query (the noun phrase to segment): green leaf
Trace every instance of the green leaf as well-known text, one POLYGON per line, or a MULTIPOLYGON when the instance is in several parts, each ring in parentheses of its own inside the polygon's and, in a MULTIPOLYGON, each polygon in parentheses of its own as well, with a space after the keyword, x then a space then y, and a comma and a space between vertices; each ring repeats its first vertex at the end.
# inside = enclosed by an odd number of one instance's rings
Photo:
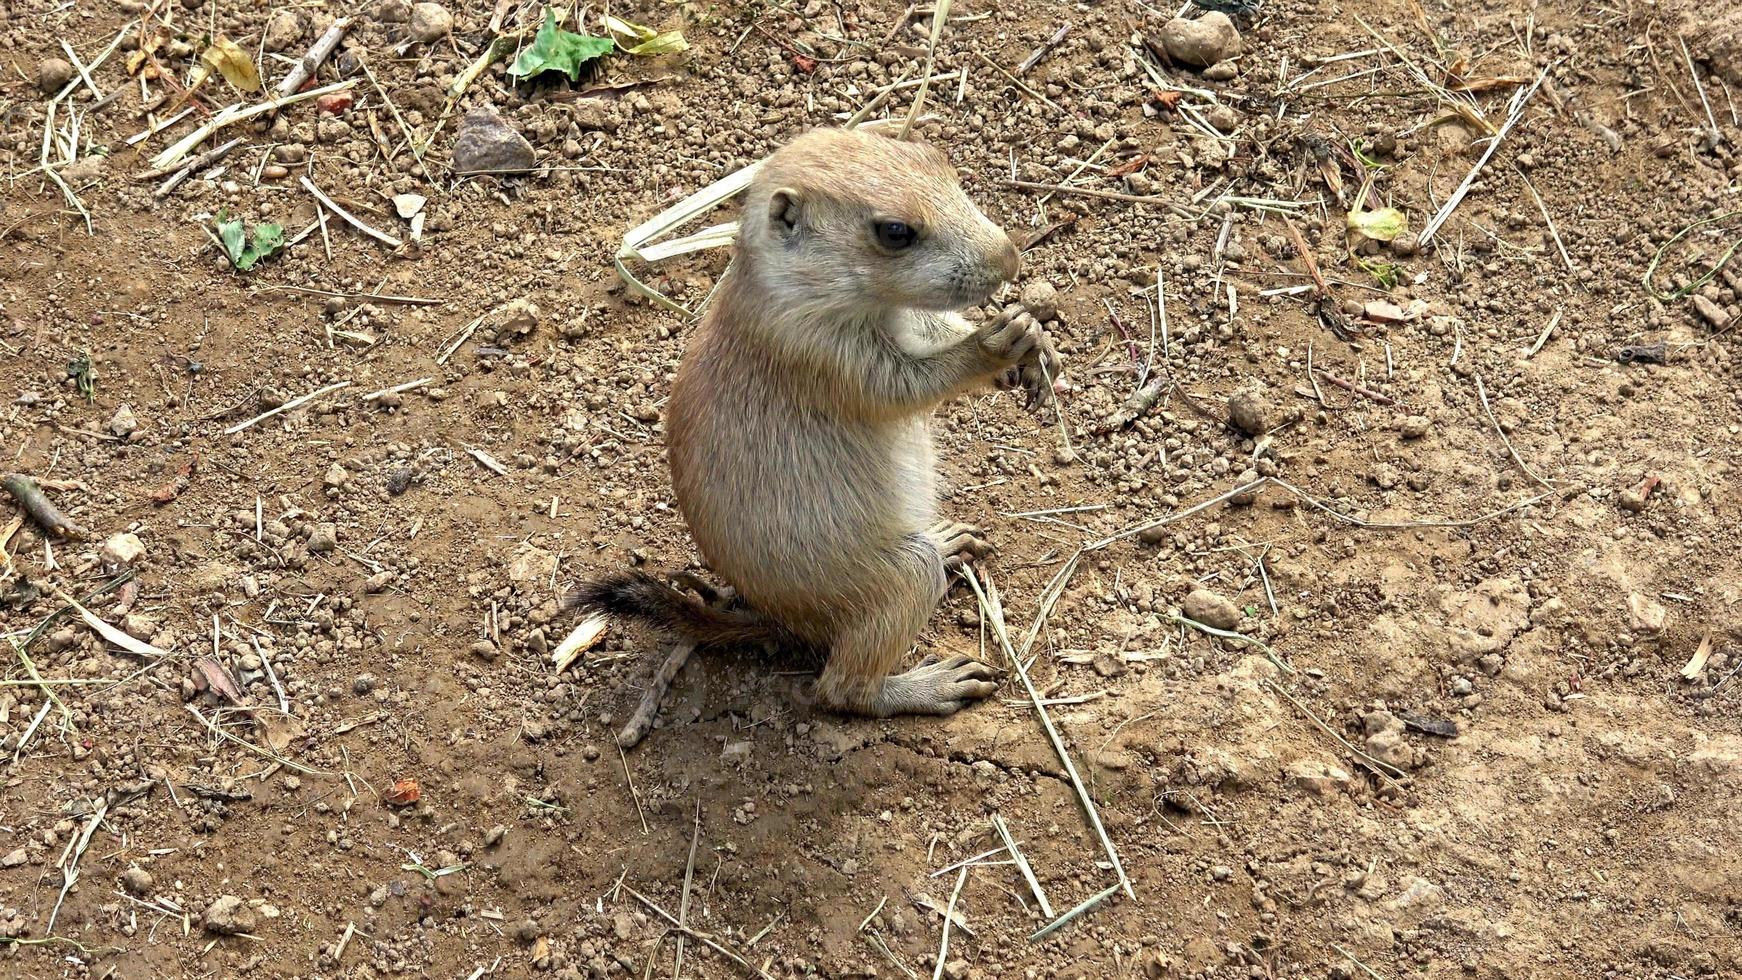
POLYGON ((235 266, 244 250, 244 228, 241 219, 226 220, 223 214, 220 213, 217 228, 221 242, 227 257, 235 266))
POLYGON ((238 219, 227 219, 220 214, 217 226, 221 244, 233 267, 242 272, 250 271, 260 261, 283 250, 286 245, 283 226, 275 223, 260 224, 253 228, 252 242, 245 242, 242 220, 238 219))
POLYGON ((1368 211, 1353 211, 1348 214, 1347 223, 1349 229, 1377 241, 1389 242, 1408 231, 1407 217, 1401 210, 1389 207, 1368 211))
POLYGON ((560 71, 574 81, 578 81, 586 64, 614 50, 615 42, 610 39, 572 33, 558 28, 555 12, 547 6, 544 21, 536 35, 533 44, 524 50, 509 68, 509 73, 518 78, 527 78, 546 71, 560 71))

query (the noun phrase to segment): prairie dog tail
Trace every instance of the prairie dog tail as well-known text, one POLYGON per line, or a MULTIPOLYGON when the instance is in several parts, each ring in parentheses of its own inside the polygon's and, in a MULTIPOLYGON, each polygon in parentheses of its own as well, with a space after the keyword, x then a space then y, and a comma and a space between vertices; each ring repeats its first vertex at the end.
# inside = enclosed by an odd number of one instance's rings
POLYGON ((801 645, 787 630, 749 609, 723 609, 712 607, 673 589, 646 572, 621 571, 579 583, 566 594, 561 605, 566 610, 580 608, 644 622, 671 639, 687 641, 700 645, 726 645, 745 646, 771 643, 782 646, 801 645))

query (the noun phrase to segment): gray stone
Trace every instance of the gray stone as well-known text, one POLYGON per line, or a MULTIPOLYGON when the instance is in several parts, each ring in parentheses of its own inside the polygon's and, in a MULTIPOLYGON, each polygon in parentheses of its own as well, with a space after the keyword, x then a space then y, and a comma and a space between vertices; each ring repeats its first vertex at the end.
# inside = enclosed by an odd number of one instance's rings
POLYGON ((462 122, 454 143, 452 160, 454 172, 464 174, 510 174, 527 172, 534 167, 535 156, 532 146, 492 108, 480 107, 469 112, 462 122))

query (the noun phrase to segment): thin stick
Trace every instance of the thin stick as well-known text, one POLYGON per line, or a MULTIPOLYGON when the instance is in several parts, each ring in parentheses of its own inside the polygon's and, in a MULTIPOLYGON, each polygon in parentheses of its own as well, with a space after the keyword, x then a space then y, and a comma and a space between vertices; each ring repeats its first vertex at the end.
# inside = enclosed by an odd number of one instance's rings
POLYGON ((1523 355, 1527 360, 1535 356, 1547 343, 1551 334, 1560 321, 1565 307, 1557 308, 1557 309, 1544 329, 1530 349, 1523 355))
POLYGON ((1338 944, 1332 943, 1331 947, 1350 961, 1369 977, 1373 980, 1385 980, 1380 975, 1370 968, 1353 954, 1338 944))
POLYGON ((635 805, 645 835, 651 832, 646 820, 639 795, 634 786, 632 779, 622 747, 619 745, 619 754, 627 785, 635 805))
POLYGON ((146 181, 153 180, 168 174, 180 172, 184 173, 200 169, 222 158, 243 141, 244 137, 237 137, 217 147, 200 154, 186 161, 178 162, 166 167, 152 168, 135 175, 133 179, 137 181, 146 181))
POLYGON ((437 365, 444 365, 448 360, 473 334, 486 318, 495 310, 488 313, 482 314, 466 325, 455 338, 440 354, 436 360, 437 365))
POLYGON ((707 945, 728 958, 748 972, 764 980, 776 980, 770 974, 752 964, 742 956, 723 945, 709 935, 684 926, 679 926, 677 919, 646 896, 629 886, 623 885, 623 890, 664 919, 676 930, 707 945))
POLYGON ((1114 884, 1093 895, 1028 937, 1031 942, 1044 938, 1094 907, 1117 894, 1120 889, 1120 885, 1114 884))
POLYGON ((936 51, 944 25, 947 21, 951 0, 937 0, 933 13, 933 20, 922 78, 918 90, 897 138, 904 140, 908 139, 911 131, 921 112, 934 74, 936 51))
POLYGON ((40 526, 57 538, 83 537, 87 534, 82 527, 63 514, 47 497, 36 481, 26 475, 14 473, 0 480, 0 486, 13 496, 28 515, 40 526))
MULTIPOLYGON (((1102 154, 1118 137, 1111 137, 1086 158, 1068 175, 1060 183, 1061 187, 1068 186, 1102 154)), ((1050 191, 1042 196, 1039 203, 1045 205, 1056 192, 1050 191)), ((1109 313, 1113 312, 1109 306, 1109 313)))
POLYGON ((1211 507, 1247 493, 1255 492, 1274 480, 1269 476, 1260 478, 1184 510, 1161 518, 1142 523, 1096 542, 1084 546, 1083 551, 1097 550, 1120 540, 1137 535, 1145 530, 1173 523, 1191 516, 1211 507))
POLYGON ((69 840, 67 848, 63 853, 60 864, 63 875, 63 886, 52 911, 45 932, 48 936, 53 934, 58 914, 67 895, 79 879, 78 864, 89 845, 91 837, 106 815, 109 803, 106 796, 100 798, 81 834, 69 840))
POLYGON ((1297 487, 1277 477, 1260 478, 1257 483, 1268 482, 1293 494, 1303 502, 1343 523, 1366 529, 1391 530, 1402 530, 1432 528, 1464 528, 1476 526, 1498 517, 1522 509, 1561 491, 1557 489, 1551 489, 1473 518, 1454 520, 1420 520, 1400 522, 1372 522, 1362 520, 1338 511, 1297 487))
MULTIPOLYGON (((75 68, 78 75, 92 94, 95 101, 102 102, 104 97, 92 79, 88 70, 69 43, 63 37, 59 41, 60 45, 75 68)), ((1686 48, 1684 43, 1684 53, 1686 48)))
POLYGON ((1063 115, 1064 110, 1041 93, 1035 90, 1001 66, 987 58, 977 50, 972 50, 974 56, 1003 76, 1021 91, 1059 113, 1063 115))
POLYGON ((1392 406, 1398 404, 1395 400, 1387 396, 1369 389, 1343 378, 1322 369, 1318 368, 1315 373, 1346 391, 1363 396, 1381 405, 1392 406))
POLYGON ((262 291, 284 291, 349 299, 366 299, 384 302, 422 306, 433 306, 442 305, 445 301, 440 299, 370 292, 355 292, 337 291, 311 287, 280 284, 273 284, 262 287, 262 291))
POLYGON ((1478 372, 1475 377, 1480 401, 1485 413, 1514 461, 1536 482, 1552 491, 1554 486, 1534 471, 1521 457, 1496 418, 1489 404, 1482 377, 1478 372))
POLYGON ((1530 99, 1541 86, 1554 64, 1545 66, 1531 87, 1517 92, 1511 101, 1507 119, 1492 138, 1484 152, 1469 173, 1419 235, 1420 245, 1428 244, 1468 193, 1477 176, 1510 131, 1523 117, 1523 110, 1530 99))
POLYGON ((1399 779, 1407 778, 1407 774, 1400 769, 1371 756, 1356 747, 1316 715, 1301 702, 1279 685, 1267 678, 1261 682, 1283 697, 1308 718, 1318 727, 1334 739, 1355 756, 1364 761, 1389 782, 1393 776, 1399 779))
POLYGON ((636 746, 652 729, 662 698, 697 646, 690 642, 680 642, 673 645, 650 680, 649 684, 632 715, 616 737, 620 749, 636 746))
POLYGON ((209 719, 193 704, 184 704, 184 708, 203 724, 206 728, 223 739, 234 742, 251 752, 287 768, 310 776, 330 776, 334 773, 314 769, 276 755, 249 742, 223 729, 209 719))
POLYGON ((351 18, 343 17, 334 21, 274 89, 280 98, 288 96, 295 92, 310 79, 337 46, 351 24, 351 18))
POLYGON ((1531 180, 1514 166, 1514 171, 1523 183, 1542 215, 1565 268, 1570 272, 1575 270, 1560 235, 1542 197, 1531 180))
POLYGON ((1035 49, 1017 68, 1014 73, 1017 76, 1022 76, 1035 67, 1041 60, 1064 40, 1072 28, 1071 22, 1064 22, 1050 38, 1035 49))
POLYGON ((1707 95, 1697 73, 1688 48, 1685 39, 1678 35, 1678 41, 1695 87, 1698 94, 1710 128, 1711 145, 1714 147, 1723 142, 1723 137, 1715 121, 1707 95))
POLYGON ((877 905, 861 922, 856 932, 863 932, 867 926, 885 906, 888 900, 888 895, 884 894, 877 905))
POLYGON ((361 401, 371 402, 390 394, 398 394, 424 386, 436 379, 432 377, 425 377, 416 380, 371 392, 362 396, 361 401))
POLYGON ((413 137, 411 130, 398 108, 374 75, 366 60, 359 59, 359 63, 372 85, 390 110, 408 147, 412 150, 415 159, 422 163, 422 154, 427 151, 427 147, 421 147, 413 137))
MULTIPOLYGON (((678 917, 678 926, 680 930, 686 929, 687 911, 689 906, 700 828, 701 798, 697 796, 692 836, 681 896, 678 917)), ((680 932, 676 942, 676 950, 673 978, 677 980, 681 977, 686 937, 680 932)))
POLYGON ((933 975, 933 980, 941 980, 947 958, 950 931, 957 903, 972 866, 964 865, 961 869, 945 911, 940 940, 940 947, 933 975))
POLYGON ((268 657, 259 643, 257 638, 250 636, 250 640, 261 663, 278 700, 281 713, 288 715, 290 711, 290 705, 285 692, 268 657))
POLYGON ((347 380, 330 385, 300 397, 225 430, 223 434, 230 435, 244 430, 264 420, 294 409, 312 400, 352 384, 347 380))
POLYGON ((994 813, 991 817, 991 822, 1030 888, 1031 892, 1040 906, 1044 917, 1051 920, 1055 913, 1043 889, 1026 858, 1019 849, 1010 831, 1000 814, 994 813))
POLYGON ((1001 603, 996 597, 996 588, 988 578, 987 589, 982 589, 978 576, 972 566, 964 566, 963 573, 991 622, 997 638, 1018 674, 1051 743, 1077 793, 1081 805, 1093 828, 1099 837, 1109 860, 1120 879, 1120 885, 1129 897, 1135 898, 1135 892, 1124 870, 1116 849, 1103 826, 1094 803, 1058 733, 1022 661, 1012 646, 1006 631, 1001 603))
POLYGON ((229 126, 278 109, 282 107, 351 88, 355 84, 354 80, 344 80, 326 86, 278 98, 244 108, 239 104, 233 104, 218 112, 190 134, 152 158, 150 162, 155 167, 168 167, 217 132, 229 126))
POLYGON ((1237 632, 1217 628, 1182 615, 1171 615, 1172 621, 1192 628, 1209 635, 1241 643, 1258 648, 1276 667, 1284 673, 1292 675, 1296 671, 1285 662, 1266 644, 1256 639, 1237 632))
POLYGON ((1166 207, 1182 216, 1190 216, 1186 209, 1164 198, 1157 196, 1144 196, 1096 189, 1018 180, 1006 180, 1000 182, 1007 187, 1046 191, 1052 193, 1070 194, 1131 203, 1150 204, 1166 207))
POLYGON ((300 176, 298 182, 330 210, 358 230, 392 248, 400 248, 403 243, 398 238, 373 228, 351 214, 327 196, 306 176, 300 176))

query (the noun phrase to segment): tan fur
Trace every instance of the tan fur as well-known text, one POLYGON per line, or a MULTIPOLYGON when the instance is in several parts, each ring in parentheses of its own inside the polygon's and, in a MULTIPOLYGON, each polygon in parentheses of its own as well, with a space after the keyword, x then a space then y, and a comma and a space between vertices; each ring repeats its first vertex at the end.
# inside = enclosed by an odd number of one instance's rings
POLYGON ((832 708, 877 715, 912 712, 947 713, 995 689, 987 669, 960 660, 889 677, 945 592, 943 558, 928 530, 935 522, 934 468, 927 416, 938 403, 990 380, 1030 351, 1040 335, 1030 319, 995 318, 976 331, 952 311, 981 302, 1018 271, 1019 255, 1007 236, 968 200, 943 154, 929 147, 856 132, 823 129, 803 135, 770 158, 747 193, 734 259, 688 345, 668 406, 667 440, 676 498, 706 561, 758 612, 829 653, 818 694, 832 708), (882 247, 873 230, 876 219, 903 221, 922 230, 920 243, 899 252, 882 247))

